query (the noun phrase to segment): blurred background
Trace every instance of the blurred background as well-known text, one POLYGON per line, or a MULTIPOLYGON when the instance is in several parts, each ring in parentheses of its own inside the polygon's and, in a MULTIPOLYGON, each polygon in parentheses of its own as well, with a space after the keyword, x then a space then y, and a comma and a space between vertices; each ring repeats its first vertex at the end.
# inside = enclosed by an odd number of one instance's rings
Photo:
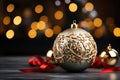
POLYGON ((68 28, 69 28, 74 19, 79 25, 79 27, 81 27, 91 33, 91 34, 94 38, 97 44, 98 50, 98 54, 102 52, 108 45, 110 43, 114 49, 116 49, 119 53, 120 51, 120 5, 119 0, 0 0, 0 56, 17 56, 33 55, 37 54, 41 55, 45 55, 48 50, 52 49, 53 43, 57 35, 61 32, 68 28))

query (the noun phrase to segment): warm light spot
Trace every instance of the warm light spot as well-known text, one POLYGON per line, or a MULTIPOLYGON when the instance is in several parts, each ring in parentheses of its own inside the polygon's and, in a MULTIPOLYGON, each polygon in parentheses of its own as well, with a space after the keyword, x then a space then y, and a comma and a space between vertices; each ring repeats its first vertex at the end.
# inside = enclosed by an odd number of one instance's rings
POLYGON ((120 37, 120 28, 119 27, 115 27, 117 28, 114 28, 113 32, 114 36, 119 37, 120 37))
POLYGON ((61 27, 59 25, 55 25, 53 28, 54 35, 55 34, 59 34, 61 31, 61 27))
POLYGON ((86 21, 88 26, 87 27, 91 30, 93 30, 95 28, 93 23, 91 19, 88 18, 84 20, 86 21))
POLYGON ((73 3, 70 3, 69 8, 70 11, 72 12, 76 12, 78 8, 77 4, 73 3))
POLYGON ((15 8, 14 4, 9 4, 6 9, 8 13, 9 12, 13 12, 14 8, 15 8))
POLYGON ((94 5, 90 2, 89 2, 85 4, 85 9, 88 11, 92 11, 94 9, 94 5))
POLYGON ((42 16, 41 15, 40 20, 46 22, 48 21, 48 17, 46 16, 42 16))
POLYGON ((30 29, 32 30, 29 30, 28 34, 29 38, 33 38, 32 39, 36 37, 37 35, 37 34, 36 30, 30 29))
POLYGON ((53 30, 49 28, 45 30, 45 36, 49 38, 53 36, 53 30))
POLYGON ((59 10, 57 11, 56 11, 54 15, 55 19, 59 20, 63 18, 63 12, 59 10))
POLYGON ((17 16, 13 19, 13 23, 16 25, 17 25, 21 24, 22 20, 21 16, 17 16))
POLYGON ((41 13, 43 10, 43 6, 41 5, 37 5, 35 8, 35 12, 37 13, 41 13))
POLYGON ((32 22, 31 27, 32 28, 30 29, 37 30, 37 22, 35 21, 36 22, 32 22))
POLYGON ((105 26, 101 27, 95 30, 94 35, 96 38, 100 38, 104 35, 105 31, 105 27, 103 27, 105 26))
POLYGON ((32 13, 31 10, 32 9, 26 8, 24 11, 24 16, 28 18, 29 17, 30 17, 32 13))
POLYGON ((102 20, 99 18, 95 18, 93 22, 94 24, 94 26, 98 27, 102 26, 102 20))
POLYGON ((14 31, 13 30, 9 30, 6 32, 6 36, 8 39, 12 39, 14 36, 14 31))
POLYGON ((78 26, 79 27, 83 27, 84 28, 88 27, 88 23, 85 21, 81 21, 78 26))
POLYGON ((8 25, 9 24, 11 20, 9 16, 5 16, 7 17, 4 17, 3 22, 4 25, 8 25))
POLYGON ((39 21, 37 24, 37 28, 40 30, 41 30, 45 29, 46 25, 47 24, 43 21, 39 21))

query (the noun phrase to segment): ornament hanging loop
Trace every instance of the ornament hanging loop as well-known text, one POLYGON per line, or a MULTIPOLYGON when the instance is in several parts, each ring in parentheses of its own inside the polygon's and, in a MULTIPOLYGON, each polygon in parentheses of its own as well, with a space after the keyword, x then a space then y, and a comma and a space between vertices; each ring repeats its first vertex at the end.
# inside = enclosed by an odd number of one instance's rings
POLYGON ((109 44, 107 48, 108 50, 112 50, 111 44, 109 44))
POLYGON ((73 24, 71 24, 71 28, 73 29, 74 28, 78 28, 78 25, 76 24, 76 20, 73 20, 73 24))

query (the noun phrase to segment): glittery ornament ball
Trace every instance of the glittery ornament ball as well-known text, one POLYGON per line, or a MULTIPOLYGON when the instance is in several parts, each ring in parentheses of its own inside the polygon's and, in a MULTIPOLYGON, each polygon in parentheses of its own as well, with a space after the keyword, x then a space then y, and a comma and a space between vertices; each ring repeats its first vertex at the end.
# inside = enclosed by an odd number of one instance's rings
POLYGON ((59 34, 58 35, 55 40, 53 46, 53 53, 54 51, 53 55, 55 62, 56 63, 58 64, 64 69, 71 72, 79 72, 83 71, 91 65, 96 57, 97 53, 97 46, 95 41, 90 33, 80 28, 72 28, 68 29, 64 31, 59 34))
POLYGON ((101 59, 101 61, 105 63, 106 65, 111 66, 115 66, 118 62, 119 58, 119 54, 116 50, 112 48, 110 44, 109 44, 107 48, 103 51, 101 53, 99 56, 101 59))

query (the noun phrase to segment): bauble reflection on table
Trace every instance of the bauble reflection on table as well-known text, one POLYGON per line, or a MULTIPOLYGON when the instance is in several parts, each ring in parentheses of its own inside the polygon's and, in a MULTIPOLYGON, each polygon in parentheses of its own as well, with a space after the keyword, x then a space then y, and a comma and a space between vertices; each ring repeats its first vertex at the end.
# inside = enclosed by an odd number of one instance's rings
POLYGON ((110 43, 107 48, 103 51, 100 53, 99 57, 100 57, 102 62, 103 62, 109 66, 113 67, 117 64, 119 59, 119 55, 117 51, 111 47, 110 43))
POLYGON ((71 24, 71 28, 68 29, 64 31, 59 34, 58 35, 55 40, 53 46, 53 55, 55 62, 56 63, 58 64, 63 68, 68 71, 73 72, 80 72, 84 70, 90 66, 93 62, 96 57, 97 53, 97 46, 95 41, 90 33, 86 31, 81 28, 78 28, 78 24, 77 26, 76 21, 73 21, 73 24, 71 24))

